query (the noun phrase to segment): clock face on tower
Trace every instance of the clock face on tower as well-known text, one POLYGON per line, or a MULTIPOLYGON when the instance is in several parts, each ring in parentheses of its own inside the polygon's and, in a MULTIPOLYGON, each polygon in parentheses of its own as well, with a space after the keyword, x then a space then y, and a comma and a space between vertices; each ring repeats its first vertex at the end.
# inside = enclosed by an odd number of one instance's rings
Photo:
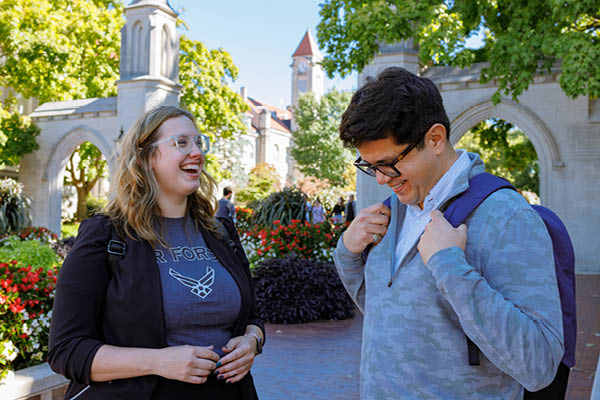
POLYGON ((308 69, 308 65, 305 62, 301 61, 300 61, 298 65, 298 73, 299 75, 303 75, 307 73, 308 69))

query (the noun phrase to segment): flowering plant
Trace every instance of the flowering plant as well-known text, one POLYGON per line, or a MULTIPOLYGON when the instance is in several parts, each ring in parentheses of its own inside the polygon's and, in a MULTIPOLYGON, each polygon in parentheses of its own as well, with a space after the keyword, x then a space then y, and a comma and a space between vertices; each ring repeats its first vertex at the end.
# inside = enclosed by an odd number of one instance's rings
POLYGON ((237 227, 239 231, 246 231, 250 229, 252 225, 252 220, 254 211, 249 208, 239 207, 235 207, 237 227))
POLYGON ((20 266, 17 260, 7 263, 0 263, 0 313, 2 320, 0 327, 0 379, 4 377, 12 370, 26 367, 42 362, 47 352, 47 348, 51 311, 56 280, 56 269, 52 267, 45 269, 40 267, 35 269, 30 266, 20 266))
POLYGON ((58 236, 54 233, 48 229, 44 227, 34 227, 30 226, 20 230, 16 235, 22 240, 38 240, 42 243, 47 243, 52 244, 57 242, 58 236))
POLYGON ((242 244, 251 263, 255 264, 262 259, 281 258, 290 253, 294 253, 301 258, 308 258, 324 262, 333 262, 332 252, 341 234, 346 227, 342 225, 335 225, 327 221, 317 224, 312 224, 308 222, 293 219, 289 225, 282 225, 279 220, 273 221, 273 227, 265 227, 255 226, 251 229, 241 234, 242 244))

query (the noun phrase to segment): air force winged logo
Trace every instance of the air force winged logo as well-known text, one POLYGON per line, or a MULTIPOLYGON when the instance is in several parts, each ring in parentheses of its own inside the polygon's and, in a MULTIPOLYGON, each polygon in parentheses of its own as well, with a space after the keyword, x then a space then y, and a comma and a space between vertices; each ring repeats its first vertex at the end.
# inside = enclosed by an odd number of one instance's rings
POLYGON ((171 268, 169 270, 169 274, 176 279, 181 283, 186 286, 192 288, 191 292, 199 297, 203 299, 212 292, 211 286, 213 285, 215 273, 213 268, 207 265, 206 270, 206 274, 198 280, 183 275, 171 268))

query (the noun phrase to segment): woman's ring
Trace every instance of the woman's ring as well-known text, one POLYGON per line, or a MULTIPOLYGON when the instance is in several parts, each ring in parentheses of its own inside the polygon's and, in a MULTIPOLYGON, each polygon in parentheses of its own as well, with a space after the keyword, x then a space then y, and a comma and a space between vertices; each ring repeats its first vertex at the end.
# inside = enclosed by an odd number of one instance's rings
POLYGON ((380 240, 381 236, 379 234, 375 233, 373 233, 372 237, 372 241, 374 242, 378 242, 380 240))

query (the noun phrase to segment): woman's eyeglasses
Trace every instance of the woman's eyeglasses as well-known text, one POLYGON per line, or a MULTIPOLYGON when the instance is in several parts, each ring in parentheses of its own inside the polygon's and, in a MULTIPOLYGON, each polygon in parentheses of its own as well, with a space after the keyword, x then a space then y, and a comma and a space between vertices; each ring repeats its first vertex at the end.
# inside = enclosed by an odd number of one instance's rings
POLYGON ((401 172, 396 169, 395 166, 398 162, 403 160, 421 141, 421 137, 417 142, 413 143, 406 148, 396 157, 390 161, 380 162, 375 164, 371 164, 363 160, 359 156, 353 165, 363 172, 370 176, 376 177, 376 171, 378 171, 385 175, 393 178, 401 176, 401 172))
POLYGON ((191 153, 194 142, 198 149, 204 154, 208 153, 210 149, 210 141, 208 136, 201 134, 190 136, 185 135, 181 135, 176 135, 161 139, 153 143, 152 146, 156 146, 160 144, 168 141, 172 141, 179 152, 186 155, 191 153))

